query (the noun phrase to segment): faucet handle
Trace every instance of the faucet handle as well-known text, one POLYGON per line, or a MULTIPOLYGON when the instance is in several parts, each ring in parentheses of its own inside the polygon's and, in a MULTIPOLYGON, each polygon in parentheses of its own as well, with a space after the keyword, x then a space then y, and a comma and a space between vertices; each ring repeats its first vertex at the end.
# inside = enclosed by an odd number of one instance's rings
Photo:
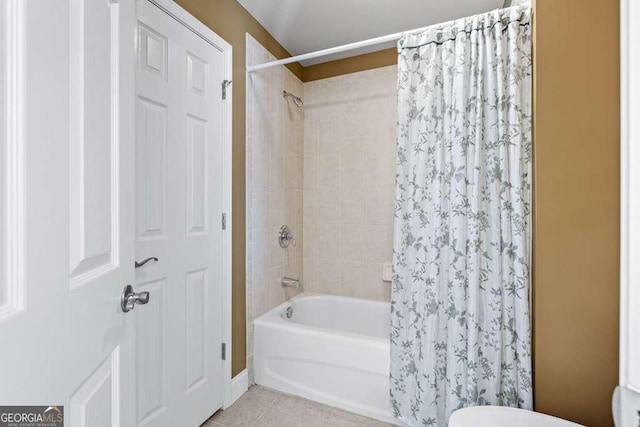
POLYGON ((283 225, 280 229, 277 236, 279 244, 282 248, 287 248, 291 242, 295 248, 296 242, 293 234, 290 229, 287 225, 283 225))

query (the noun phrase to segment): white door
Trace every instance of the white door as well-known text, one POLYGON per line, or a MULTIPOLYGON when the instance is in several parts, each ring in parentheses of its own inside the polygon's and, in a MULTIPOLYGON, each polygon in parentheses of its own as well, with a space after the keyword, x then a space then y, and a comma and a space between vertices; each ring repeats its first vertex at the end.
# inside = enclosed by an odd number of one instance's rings
POLYGON ((151 300, 144 310, 136 310, 137 423, 141 426, 197 426, 221 407, 222 403, 222 200, 223 170, 221 85, 224 73, 223 53, 184 25, 147 0, 138 0, 136 30, 137 43, 136 82, 136 260, 152 259, 136 269, 136 290, 150 292, 151 300))
POLYGON ((121 310, 119 298, 124 286, 134 282, 134 254, 133 155, 134 3, 130 0, 3 0, 0 4, 0 128, 0 300, 0 404, 5 405, 64 405, 67 426, 128 426, 133 418, 133 383, 129 364, 122 356, 130 351, 122 341, 132 317, 121 310))

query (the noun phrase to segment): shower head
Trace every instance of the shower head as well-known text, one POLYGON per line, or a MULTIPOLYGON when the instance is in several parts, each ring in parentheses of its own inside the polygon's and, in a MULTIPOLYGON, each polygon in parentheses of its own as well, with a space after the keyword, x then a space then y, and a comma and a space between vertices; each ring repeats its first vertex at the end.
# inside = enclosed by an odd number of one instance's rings
POLYGON ((283 97, 286 98, 291 98, 296 106, 298 107, 302 107, 303 105, 303 101, 300 97, 296 96, 293 94, 286 91, 283 91, 283 97))

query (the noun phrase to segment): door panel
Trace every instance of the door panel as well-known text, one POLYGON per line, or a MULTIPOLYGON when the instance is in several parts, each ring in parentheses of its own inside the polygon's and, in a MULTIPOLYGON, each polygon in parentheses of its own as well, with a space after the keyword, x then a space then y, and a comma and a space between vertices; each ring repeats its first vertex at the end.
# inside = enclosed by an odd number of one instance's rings
POLYGON ((155 31, 138 20, 138 38, 139 42, 138 55, 138 64, 140 69, 153 75, 164 81, 167 81, 168 49, 167 37, 155 31))
POLYGON ((207 148, 206 143, 208 122, 204 119, 188 115, 186 116, 187 133, 186 141, 187 145, 187 167, 186 171, 187 183, 186 191, 187 197, 187 231, 188 235, 202 235, 206 233, 207 209, 207 166, 208 160, 206 155, 207 148))
POLYGON ((23 115, 21 104, 24 100, 24 90, 16 84, 9 84, 9 82, 22 82, 17 78, 24 73, 24 60, 18 61, 16 55, 24 44, 24 7, 14 0, 5 2, 0 6, 0 45, 4 47, 0 54, 0 132, 6 139, 0 148, 0 170, 4 171, 0 176, 0 273, 0 312, 0 326, 23 309, 25 289, 24 276, 24 196, 24 141, 20 134, 24 132, 23 115))
POLYGON ((125 354, 131 354, 124 341, 128 317, 120 310, 119 297, 125 285, 133 282, 133 162, 133 34, 135 10, 131 1, 77 0, 54 2, 47 0, 5 0, 0 5, 0 32, 4 49, 0 51, 3 90, 11 92, 1 98, 3 135, 9 135, 0 153, 2 176, 0 215, 3 236, 2 269, 0 289, 4 289, 0 316, 0 342, 17 344, 4 347, 0 355, 0 401, 4 404, 29 405, 65 405, 68 425, 116 424, 133 425, 133 406, 127 394, 133 387, 125 354))
POLYGON ((207 269, 199 270, 186 273, 186 323, 185 327, 186 347, 186 393, 188 394, 195 389, 206 380, 205 373, 207 356, 216 357, 212 355, 207 355, 206 340, 208 330, 206 322, 207 288, 207 269))
POLYGON ((71 0, 69 4, 70 11, 69 28, 70 48, 69 52, 70 74, 69 98, 70 170, 69 210, 70 214, 70 256, 71 286, 75 287, 91 282, 91 277, 114 267, 113 251, 117 251, 111 235, 119 215, 112 200, 112 182, 117 173, 116 147, 119 142, 112 113, 113 95, 112 87, 116 80, 118 71, 112 63, 112 53, 117 56, 118 4, 110 7, 104 2, 97 1, 71 0))
POLYGON ((138 97, 136 117, 138 129, 136 139, 137 143, 136 168, 138 200, 137 207, 137 219, 138 240, 153 239, 166 237, 166 148, 167 106, 143 97, 138 97))
POLYGON ((160 279, 136 285, 139 291, 148 291, 153 297, 153 303, 147 304, 148 310, 141 310, 137 315, 137 323, 135 332, 137 373, 137 383, 136 404, 138 425, 147 425, 166 410, 164 383, 164 373, 166 366, 164 355, 164 346, 165 326, 163 322, 164 318, 162 310, 166 303, 165 293, 166 283, 164 279, 160 279))
POLYGON ((193 93, 206 99, 208 95, 207 91, 208 75, 208 63, 190 52, 187 52, 187 88, 193 93))
MULTIPOLYGON (((138 320, 150 326, 137 328, 139 333, 154 336, 144 339, 138 338, 139 353, 137 371, 153 369, 154 380, 139 378, 139 410, 149 414, 157 405, 141 399, 158 392, 153 387, 160 387, 164 410, 152 413, 153 426, 198 425, 222 406, 222 362, 221 357, 222 327, 222 232, 220 224, 222 209, 222 103, 219 91, 212 91, 223 81, 223 53, 146 0, 137 0, 138 63, 136 68, 137 128, 136 134, 137 226, 136 256, 139 261, 153 256, 159 259, 136 270, 136 287, 141 289, 153 283, 163 295, 155 300, 154 319, 142 319, 148 314, 138 313, 138 320)), ((146 423, 144 416, 138 414, 140 426, 146 423)))
POLYGON ((117 348, 111 354, 84 382, 74 394, 70 397, 70 411, 71 425, 83 426, 105 426, 114 425, 113 421, 119 419, 118 406, 116 398, 119 384, 119 352, 117 348))

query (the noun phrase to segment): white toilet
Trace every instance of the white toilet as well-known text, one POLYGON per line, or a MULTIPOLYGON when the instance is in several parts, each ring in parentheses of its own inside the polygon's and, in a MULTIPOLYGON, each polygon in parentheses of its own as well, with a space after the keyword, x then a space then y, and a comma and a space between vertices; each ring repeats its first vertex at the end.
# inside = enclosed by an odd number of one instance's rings
POLYGON ((585 426, 555 417, 527 410, 507 407, 489 406, 479 406, 460 409, 452 414, 449 420, 449 427, 583 427, 585 426))

